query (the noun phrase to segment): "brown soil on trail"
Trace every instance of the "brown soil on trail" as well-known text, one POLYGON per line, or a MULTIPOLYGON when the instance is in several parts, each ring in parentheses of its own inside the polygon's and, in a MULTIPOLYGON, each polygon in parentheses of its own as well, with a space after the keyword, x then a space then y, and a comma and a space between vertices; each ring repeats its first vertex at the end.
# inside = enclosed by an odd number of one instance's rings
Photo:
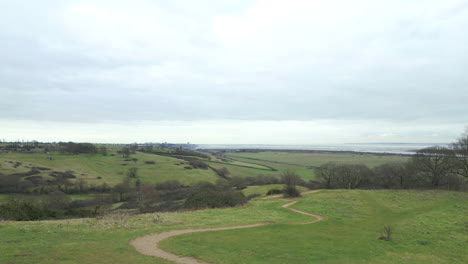
MULTIPOLYGON (((152 234, 137 238, 131 241, 130 244, 140 253, 146 255, 158 257, 177 263, 184 264, 208 264, 210 263, 203 262, 191 257, 182 257, 163 250, 158 247, 159 242, 167 238, 184 234, 198 232, 215 231, 236 229, 249 228, 267 225, 273 223, 257 223, 255 224, 226 227, 205 228, 199 229, 189 229, 168 231, 160 233, 152 234)), ((290 201, 289 203, 282 205, 282 207, 297 213, 314 217, 313 221, 302 223, 293 223, 296 224, 311 224, 323 220, 323 216, 305 212, 289 207, 298 201, 290 201)), ((318 192, 316 191, 311 191, 302 194, 318 192)), ((281 196, 267 197, 270 198, 277 198, 281 196)))

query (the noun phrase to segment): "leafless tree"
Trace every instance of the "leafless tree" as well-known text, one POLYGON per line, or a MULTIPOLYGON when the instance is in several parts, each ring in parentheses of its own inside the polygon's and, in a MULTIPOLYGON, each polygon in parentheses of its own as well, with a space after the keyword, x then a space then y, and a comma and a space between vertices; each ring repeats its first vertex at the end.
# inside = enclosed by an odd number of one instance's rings
POLYGON ((336 180, 336 164, 330 162, 323 165, 316 169, 316 174, 318 178, 323 180, 326 188, 333 188, 334 185, 336 180))
POLYGON ((468 178, 468 126, 465 130, 464 134, 452 145, 453 149, 453 154, 456 164, 456 171, 455 171, 457 174, 465 177, 468 178))
POLYGON ((452 171, 454 167, 453 152, 449 148, 440 146, 434 146, 419 150, 416 155, 412 158, 412 162, 416 170, 423 174, 430 182, 433 187, 438 187, 447 184, 447 180, 448 174, 452 171))

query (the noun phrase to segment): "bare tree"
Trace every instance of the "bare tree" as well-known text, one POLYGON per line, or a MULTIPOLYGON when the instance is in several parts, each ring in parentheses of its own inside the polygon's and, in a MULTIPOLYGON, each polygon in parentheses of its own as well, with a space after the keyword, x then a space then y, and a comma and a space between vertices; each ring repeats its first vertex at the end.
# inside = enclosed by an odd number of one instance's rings
POLYGON ((128 193, 132 192, 131 191, 131 189, 130 184, 128 179, 126 179, 121 183, 117 184, 113 189, 113 191, 119 195, 119 202, 122 202, 126 200, 127 198, 128 193))
POLYGON ((130 155, 130 149, 126 147, 125 147, 121 149, 120 152, 121 153, 123 158, 128 158, 130 155))
POLYGON ((303 182, 303 181, 300 176, 295 173, 296 172, 290 171, 285 171, 281 176, 283 182, 287 185, 297 185, 303 182))
POLYGON ((318 178, 323 180, 326 188, 333 188, 334 185, 336 180, 336 164, 331 162, 330 162, 323 165, 316 169, 316 174, 318 178))
POLYGON ((410 183, 410 176, 411 178, 410 172, 405 163, 388 163, 376 167, 373 169, 374 175, 371 180, 372 184, 379 187, 386 188, 407 188, 410 183))
POLYGON ((452 145, 453 149, 453 153, 454 159, 456 163, 456 168, 455 172, 459 175, 463 176, 467 178, 468 178, 468 128, 467 126, 464 133, 461 138, 460 138, 452 145))
POLYGON ((283 191, 285 197, 297 197, 301 196, 299 191, 297 190, 296 185, 297 185, 303 182, 299 175, 298 176, 295 172, 289 171, 287 171, 283 173, 282 178, 283 182, 287 185, 286 186, 283 191))
POLYGON ((448 175, 453 169, 454 165, 453 156, 453 152, 446 147, 438 146, 434 146, 419 150, 416 155, 411 159, 415 169, 423 174, 430 182, 432 186, 437 187, 447 184, 447 179, 448 175))

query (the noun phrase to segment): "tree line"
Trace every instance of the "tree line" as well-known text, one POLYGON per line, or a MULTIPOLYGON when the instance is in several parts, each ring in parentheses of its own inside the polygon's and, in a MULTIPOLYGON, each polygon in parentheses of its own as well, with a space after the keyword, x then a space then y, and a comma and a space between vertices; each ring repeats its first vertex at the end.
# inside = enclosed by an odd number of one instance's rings
POLYGON ((455 190, 467 190, 468 170, 468 129, 457 141, 448 147, 442 146, 434 146, 418 150, 414 156, 406 163, 402 163, 384 164, 371 169, 364 165, 360 164, 346 164, 328 163, 323 165, 316 169, 316 174, 321 181, 323 188, 343 188, 347 189, 366 188, 400 189, 421 188, 429 188, 455 190))

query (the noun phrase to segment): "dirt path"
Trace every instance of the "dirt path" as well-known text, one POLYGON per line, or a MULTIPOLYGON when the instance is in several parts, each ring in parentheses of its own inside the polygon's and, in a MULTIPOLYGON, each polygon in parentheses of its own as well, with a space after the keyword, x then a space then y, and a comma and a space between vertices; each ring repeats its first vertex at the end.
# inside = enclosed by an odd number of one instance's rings
MULTIPOLYGON (((131 241, 130 244, 140 253, 146 255, 158 257, 180 264, 208 264, 210 263, 203 262, 191 257, 182 257, 163 250, 158 247, 159 242, 167 238, 184 234, 198 232, 215 231, 236 229, 249 228, 273 224, 267 222, 265 223, 259 223, 247 225, 226 227, 194 229, 175 230, 152 234, 137 238, 131 241)), ((311 224, 323 220, 323 216, 305 212, 289 207, 298 201, 293 201, 285 200, 290 202, 281 206, 282 207, 297 213, 314 217, 315 220, 303 223, 294 223, 297 224, 311 224)), ((318 191, 309 191, 302 194, 313 193, 318 191)), ((275 196, 267 198, 277 198, 280 196, 275 196)))

